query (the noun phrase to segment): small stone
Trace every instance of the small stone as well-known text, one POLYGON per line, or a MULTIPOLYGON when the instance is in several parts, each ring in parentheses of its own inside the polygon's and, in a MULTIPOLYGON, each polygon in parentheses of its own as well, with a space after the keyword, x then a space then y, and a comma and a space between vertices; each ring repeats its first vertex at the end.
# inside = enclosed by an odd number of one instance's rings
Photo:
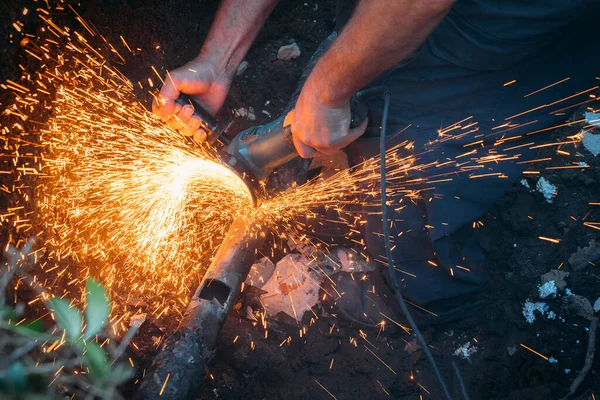
POLYGON ((248 62, 244 60, 238 67, 236 71, 236 76, 240 76, 244 74, 244 73, 247 69, 249 65, 249 63, 248 62))
POLYGON ((564 369, 565 374, 568 374, 572 371, 570 369, 564 369))
POLYGON ((548 360, 548 362, 554 364, 558 362, 558 360, 553 357, 550 357, 548 360))
POLYGON ((594 312, 600 312, 600 296, 594 303, 593 308, 594 312))
POLYGON ((525 179, 521 179, 520 183, 523 184, 521 185, 528 189, 532 189, 531 188, 527 180, 525 179))
POLYGON ((471 342, 466 342, 466 343, 457 349, 455 350, 454 355, 464 359, 471 358, 469 357, 477 352, 477 347, 475 346, 471 346, 471 342))
POLYGON ((133 327, 138 328, 144 323, 147 317, 147 313, 140 313, 130 317, 129 327, 133 327))
POLYGON ((536 185, 537 191, 541 193, 544 197, 548 203, 552 203, 554 198, 557 193, 557 187, 549 182, 548 180, 543 177, 540 177, 536 185))
POLYGON ((561 271, 556 269, 552 269, 552 270, 545 274, 541 275, 541 280, 542 284, 553 280, 556 286, 560 291, 564 290, 567 284, 566 279, 570 274, 569 272, 561 271))
POLYGON ((267 111, 266 110, 262 110, 262 113, 266 115, 270 118, 271 118, 271 114, 267 111))
POLYGON ((583 145, 592 155, 597 156, 600 154, 600 134, 595 134, 586 131, 582 137, 582 141, 583 145))
POLYGON ((537 311, 543 316, 549 310, 549 306, 545 303, 541 302, 532 303, 528 298, 523 306, 522 313, 528 323, 531 324, 536 320, 535 311, 537 311))
POLYGON ((287 61, 291 59, 295 59, 301 55, 301 53, 300 49, 296 43, 293 43, 288 45, 280 47, 277 54, 277 58, 280 60, 287 61))
POLYGON ((556 297, 557 293, 557 288, 554 280, 545 283, 541 285, 538 285, 539 297, 543 299, 545 299, 549 297, 556 297))

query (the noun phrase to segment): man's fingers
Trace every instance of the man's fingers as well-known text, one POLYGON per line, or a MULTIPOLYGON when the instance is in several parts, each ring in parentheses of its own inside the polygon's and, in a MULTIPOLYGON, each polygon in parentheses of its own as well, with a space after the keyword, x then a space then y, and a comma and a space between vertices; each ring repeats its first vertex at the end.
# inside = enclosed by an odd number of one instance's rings
POLYGON ((364 118, 366 119, 357 127, 350 129, 348 133, 348 140, 344 146, 342 147, 345 147, 351 143, 364 134, 368 124, 368 118, 364 118))
POLYGON ((294 136, 293 137, 293 144, 301 158, 310 158, 315 156, 319 154, 319 152, 313 148, 303 143, 294 136))
POLYGON ((187 127, 187 132, 186 136, 193 136, 200 127, 201 125, 201 121, 198 117, 194 116, 193 116, 188 120, 187 127))
POLYGON ((200 142, 204 142, 207 140, 208 136, 204 129, 200 128, 194 133, 193 137, 195 141, 200 142))

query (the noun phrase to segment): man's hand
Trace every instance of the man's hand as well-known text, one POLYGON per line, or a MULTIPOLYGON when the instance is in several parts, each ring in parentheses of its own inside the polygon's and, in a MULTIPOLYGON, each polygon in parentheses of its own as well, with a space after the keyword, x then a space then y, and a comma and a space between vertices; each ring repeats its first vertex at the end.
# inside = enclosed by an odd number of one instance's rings
POLYGON ((165 82, 153 104, 153 112, 157 115, 172 128, 178 130, 185 136, 193 136, 196 141, 205 141, 207 137, 207 132, 200 128, 201 120, 193 115, 193 107, 189 105, 182 106, 174 102, 181 92, 191 96, 201 104, 207 111, 213 115, 220 109, 224 102, 231 84, 231 80, 223 71, 219 71, 212 63, 200 57, 167 74, 165 82))
POLYGON ((367 125, 367 119, 358 127, 350 129, 351 115, 349 99, 335 104, 328 103, 319 98, 318 93, 309 77, 304 86, 294 109, 288 117, 291 121, 294 146, 301 157, 308 158, 323 155, 331 155, 350 144, 364 133, 367 125))

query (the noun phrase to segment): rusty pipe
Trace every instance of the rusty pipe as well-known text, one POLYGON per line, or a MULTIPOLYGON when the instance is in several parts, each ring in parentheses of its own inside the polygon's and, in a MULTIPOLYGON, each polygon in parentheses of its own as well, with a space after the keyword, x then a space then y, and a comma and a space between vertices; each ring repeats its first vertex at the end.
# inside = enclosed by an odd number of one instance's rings
POLYGON ((167 377, 169 378, 161 397, 168 400, 181 399, 193 399, 200 389, 203 379, 206 365, 214 355, 217 339, 229 312, 235 303, 240 293, 242 284, 249 272, 255 257, 256 251, 263 241, 255 224, 246 218, 238 217, 233 223, 190 302, 178 328, 167 340, 154 360, 149 372, 141 382, 135 398, 141 400, 157 398, 167 377))

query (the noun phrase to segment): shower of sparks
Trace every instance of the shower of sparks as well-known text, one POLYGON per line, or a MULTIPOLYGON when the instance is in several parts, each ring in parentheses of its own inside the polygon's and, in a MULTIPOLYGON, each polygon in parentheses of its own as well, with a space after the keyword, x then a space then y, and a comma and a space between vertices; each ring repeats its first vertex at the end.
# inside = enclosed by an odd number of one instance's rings
MULTIPOLYGON (((30 236, 37 236, 42 244, 35 253, 39 267, 33 282, 60 296, 78 297, 87 276, 99 276, 111 291, 115 306, 111 317, 115 331, 125 330, 133 308, 141 308, 157 317, 182 310, 233 219, 241 215, 255 220, 261 235, 271 234, 282 243, 292 239, 315 247, 325 253, 334 243, 315 235, 321 225, 334 222, 345 229, 347 237, 368 257, 359 229, 365 224, 363 211, 379 204, 380 162, 379 156, 325 178, 321 176, 276 195, 255 207, 246 185, 232 172, 218 162, 216 152, 208 146, 186 142, 181 135, 166 126, 135 99, 135 85, 111 65, 126 60, 103 36, 77 15, 81 30, 60 26, 45 9, 36 10, 45 25, 38 37, 26 34, 25 51, 30 57, 19 82, 8 80, 0 86, 14 97, 3 112, 0 136, 4 150, 0 173, 10 176, 11 184, 0 186, 0 190, 11 195, 9 208, 0 216, 1 222, 11 228, 7 242, 18 247, 30 236), (335 210, 336 220, 331 222, 323 214, 335 210)), ((534 146, 512 141, 554 128, 549 128, 518 136, 505 136, 512 130, 529 125, 506 122, 492 129, 483 141, 478 123, 471 116, 439 130, 437 142, 474 138, 456 158, 431 161, 425 154, 413 154, 413 143, 406 141, 389 149, 386 154, 389 206, 398 211, 415 199, 435 199, 435 184, 452 180, 458 172, 475 179, 506 179, 491 167, 501 162, 520 160, 521 147, 557 146, 557 151, 582 139, 578 134, 562 142, 534 146)), ((132 51, 123 37, 123 48, 132 51)), ((539 174, 540 170, 529 170, 528 174, 539 174)), ((560 125, 577 125, 581 120, 560 125)), ((147 88, 140 82, 136 82, 139 89, 147 88)))

